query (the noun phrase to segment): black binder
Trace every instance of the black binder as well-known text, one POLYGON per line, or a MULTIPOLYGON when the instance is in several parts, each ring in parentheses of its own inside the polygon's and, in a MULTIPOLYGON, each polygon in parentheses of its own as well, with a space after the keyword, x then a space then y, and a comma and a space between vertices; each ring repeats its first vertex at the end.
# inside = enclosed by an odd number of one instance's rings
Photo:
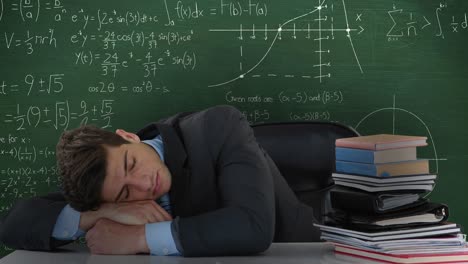
POLYGON ((405 228, 419 226, 438 224, 446 221, 449 215, 449 210, 447 205, 438 203, 428 202, 427 203, 414 207, 389 213, 378 215, 371 215, 347 213, 342 211, 338 211, 333 214, 331 218, 334 225, 342 226, 354 230, 388 230, 405 228), (381 224, 383 221, 387 222, 392 221, 392 223, 381 224), (425 221, 417 219, 422 217, 425 221))
POLYGON ((388 192, 382 192, 372 193, 336 185, 330 192, 331 205, 334 209, 338 209, 346 212, 360 214, 368 214, 377 215, 414 207, 419 206, 428 202, 425 198, 420 197, 421 193, 417 193, 410 191, 388 192), (383 200, 390 194, 400 195, 409 194, 413 194, 419 196, 418 200, 407 203, 403 201, 396 208, 384 209, 382 206, 383 200))

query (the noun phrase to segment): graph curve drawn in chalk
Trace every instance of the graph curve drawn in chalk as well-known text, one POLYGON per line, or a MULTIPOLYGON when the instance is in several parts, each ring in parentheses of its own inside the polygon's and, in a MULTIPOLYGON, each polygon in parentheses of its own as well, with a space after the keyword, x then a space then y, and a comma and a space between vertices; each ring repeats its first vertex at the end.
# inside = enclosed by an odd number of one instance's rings
MULTIPOLYGON (((236 77, 221 83, 213 84, 207 86, 209 87, 216 87, 223 86, 227 84, 231 83, 244 78, 248 74, 257 68, 266 58, 269 54, 275 44, 277 39, 283 28, 283 27, 292 22, 299 19, 310 15, 320 10, 323 6, 326 0, 323 0, 320 5, 311 11, 304 14, 291 19, 287 21, 280 25, 280 27, 275 31, 277 32, 269 47, 265 53, 259 61, 255 65, 245 72, 236 77)), ((349 40, 355 58, 362 75, 364 73, 355 49, 353 41, 351 37, 351 31, 356 31, 349 28, 349 22, 346 9, 345 0, 342 0, 343 4, 343 8, 345 13, 345 16, 347 27, 345 30, 347 32, 347 36, 349 40)), ((221 31, 219 30, 211 30, 214 31, 221 31)), ((225 30, 228 31, 230 30, 225 30)), ((339 31, 341 30, 336 30, 339 31)))

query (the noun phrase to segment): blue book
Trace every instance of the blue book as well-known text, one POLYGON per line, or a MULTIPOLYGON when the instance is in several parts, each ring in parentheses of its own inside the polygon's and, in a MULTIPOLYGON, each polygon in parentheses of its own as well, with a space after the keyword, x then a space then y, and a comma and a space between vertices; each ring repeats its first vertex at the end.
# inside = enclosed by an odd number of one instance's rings
POLYGON ((429 164, 428 160, 420 159, 419 160, 378 164, 362 163, 343 161, 336 161, 336 171, 351 174, 355 174, 362 175, 383 177, 394 176, 406 175, 427 174, 429 173, 429 164))
POLYGON ((369 150, 349 148, 340 147, 336 147, 336 160, 345 161, 349 161, 363 163, 373 163, 371 164, 384 163, 397 162, 415 160, 417 159, 417 154, 416 147, 412 147, 393 149, 376 151, 374 150, 369 150))

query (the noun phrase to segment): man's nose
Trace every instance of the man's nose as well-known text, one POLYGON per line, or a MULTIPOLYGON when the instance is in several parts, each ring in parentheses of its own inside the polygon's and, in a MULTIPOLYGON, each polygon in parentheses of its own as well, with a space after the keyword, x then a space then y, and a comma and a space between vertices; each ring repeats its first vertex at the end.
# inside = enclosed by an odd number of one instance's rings
POLYGON ((130 180, 129 184, 133 186, 139 191, 145 192, 152 191, 152 182, 151 177, 147 174, 142 173, 136 174, 139 172, 135 172, 134 175, 130 175, 133 177, 130 177, 129 182, 130 180))

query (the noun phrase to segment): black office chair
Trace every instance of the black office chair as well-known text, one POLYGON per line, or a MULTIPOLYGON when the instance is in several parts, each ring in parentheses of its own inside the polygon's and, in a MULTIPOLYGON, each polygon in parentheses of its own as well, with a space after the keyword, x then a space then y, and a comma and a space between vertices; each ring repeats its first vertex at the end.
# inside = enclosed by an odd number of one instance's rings
POLYGON ((333 181, 331 175, 335 168, 335 140, 339 138, 359 136, 358 132, 352 128, 339 123, 325 122, 291 122, 289 123, 274 123, 253 125, 254 132, 258 142, 269 154, 294 192, 300 200, 314 208, 314 213, 318 222, 323 222, 325 215, 331 212, 329 193, 330 188, 333 187, 333 181))

